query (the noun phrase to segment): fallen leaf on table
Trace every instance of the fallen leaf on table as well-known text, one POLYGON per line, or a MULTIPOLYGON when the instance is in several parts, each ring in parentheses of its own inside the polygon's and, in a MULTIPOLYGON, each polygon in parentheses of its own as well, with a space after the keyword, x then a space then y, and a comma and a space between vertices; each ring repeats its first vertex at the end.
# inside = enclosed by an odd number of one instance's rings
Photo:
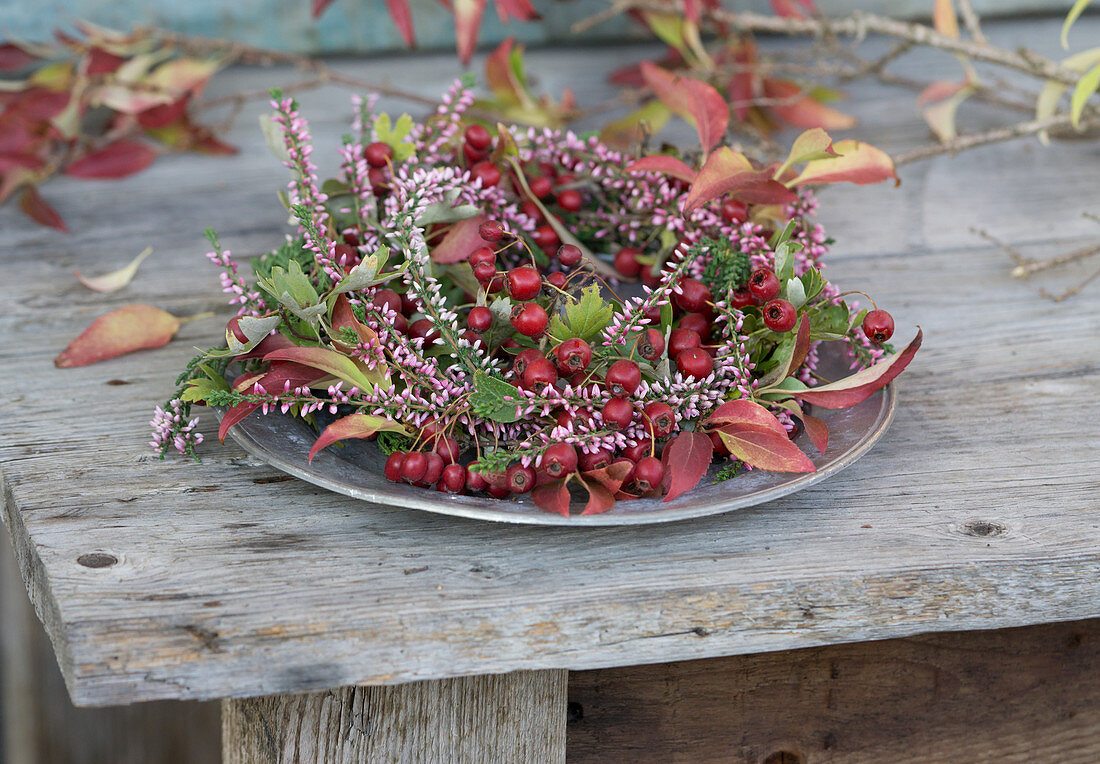
POLYGON ((55 359, 55 366, 61 368, 85 366, 138 350, 159 347, 167 344, 175 334, 181 323, 178 318, 160 309, 151 306, 136 304, 122 307, 96 319, 55 359))
POLYGON ((152 247, 146 247, 136 258, 123 268, 98 277, 85 277, 78 271, 74 272, 77 279, 86 287, 96 292, 112 292, 120 289, 130 283, 136 273, 139 266, 153 251, 152 247))

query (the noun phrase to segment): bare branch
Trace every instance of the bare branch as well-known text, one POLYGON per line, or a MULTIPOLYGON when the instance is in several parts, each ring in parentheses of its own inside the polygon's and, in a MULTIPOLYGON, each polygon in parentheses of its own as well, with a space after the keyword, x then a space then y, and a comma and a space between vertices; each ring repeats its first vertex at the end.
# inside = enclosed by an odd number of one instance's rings
MULTIPOLYGON (((1053 117, 1023 122, 982 132, 959 136, 947 142, 916 148, 894 156, 894 164, 898 166, 944 154, 953 154, 962 150, 1036 134, 1048 130, 1065 129, 1071 127, 1071 118, 1069 114, 1061 114, 1053 117)), ((1100 127, 1100 117, 1092 117, 1088 119, 1082 119, 1079 126, 1082 130, 1100 127)))

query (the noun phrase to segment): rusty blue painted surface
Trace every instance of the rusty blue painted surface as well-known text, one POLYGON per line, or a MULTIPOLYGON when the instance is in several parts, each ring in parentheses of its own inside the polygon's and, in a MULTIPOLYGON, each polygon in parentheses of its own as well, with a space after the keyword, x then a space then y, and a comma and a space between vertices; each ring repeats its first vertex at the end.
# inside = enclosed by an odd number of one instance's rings
MULTIPOLYGON (((135 24, 153 25, 191 34, 229 38, 260 46, 306 53, 366 53, 404 50, 403 42, 390 21, 383 0, 336 0, 319 20, 311 19, 308 0, 79 0, 0 0, 0 35, 12 34, 26 39, 46 39, 55 27, 70 25, 73 19, 82 18, 110 27, 126 29, 135 24)), ((569 30, 574 22, 608 6, 606 0, 534 0, 544 19, 537 23, 501 23, 492 9, 486 11, 481 40, 483 44, 493 44, 511 35, 528 42, 560 42, 576 39, 569 30)), ((453 28, 450 17, 437 0, 410 0, 421 49, 447 48, 453 46, 453 28)), ((857 8, 896 15, 928 15, 933 0, 817 0, 825 14, 839 14, 857 8)), ((1069 0, 975 0, 973 4, 979 12, 1004 14, 1012 12, 1046 10, 1064 12, 1069 0)), ((584 39, 627 37, 635 31, 621 18, 591 30, 584 39)), ((767 10, 767 0, 735 0, 727 6, 767 10)))

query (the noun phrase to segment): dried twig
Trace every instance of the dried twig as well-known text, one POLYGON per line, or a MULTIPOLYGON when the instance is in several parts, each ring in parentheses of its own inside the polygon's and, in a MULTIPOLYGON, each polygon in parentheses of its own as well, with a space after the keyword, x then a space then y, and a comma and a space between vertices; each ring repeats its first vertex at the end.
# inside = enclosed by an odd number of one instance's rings
MULTIPOLYGON (((953 154, 966 149, 1036 134, 1048 130, 1063 130, 1071 127, 1071 118, 1068 113, 1040 120, 1032 120, 973 134, 963 135, 942 143, 925 146, 903 152, 893 157, 896 167, 916 161, 945 154, 953 154)), ((1082 130, 1100 127, 1100 117, 1094 116, 1080 121, 1079 126, 1082 130)))
POLYGON ((986 39, 980 25, 980 21, 971 4, 970 0, 957 0, 957 5, 958 11, 971 38, 976 42, 986 44, 986 39))

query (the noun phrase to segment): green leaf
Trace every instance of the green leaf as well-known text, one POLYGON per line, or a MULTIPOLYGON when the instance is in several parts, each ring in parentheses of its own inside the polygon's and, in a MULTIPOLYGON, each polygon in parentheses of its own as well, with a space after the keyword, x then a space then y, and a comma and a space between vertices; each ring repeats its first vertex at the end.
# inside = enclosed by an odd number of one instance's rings
POLYGON ((1091 2, 1091 0, 1076 0, 1065 18, 1061 32, 1061 43, 1064 49, 1068 49, 1068 34, 1072 26, 1086 8, 1091 2))
POLYGON ((415 147, 410 143, 403 142, 413 128, 414 122, 409 114, 402 114, 394 126, 388 114, 383 113, 376 117, 374 125, 376 135, 379 141, 388 144, 394 151, 394 162, 401 162, 409 158, 415 152, 415 147))
POLYGON ((804 273, 799 277, 802 282, 803 288, 807 302, 811 301, 819 295, 823 289, 826 283, 818 270, 814 269, 810 269, 804 273))
POLYGON ((1075 86, 1071 101, 1071 120, 1074 127, 1078 129, 1081 115, 1088 100, 1100 85, 1100 64, 1097 64, 1084 75, 1075 86))
POLYGON ((516 387, 502 380, 479 371, 475 373, 474 388, 469 397, 470 407, 476 415, 502 423, 511 423, 519 420, 518 411, 521 407, 522 396, 516 387))
POLYGON ((599 286, 593 285, 583 289, 580 301, 571 297, 564 311, 564 319, 556 314, 551 321, 549 334, 556 340, 560 342, 574 337, 589 341, 607 326, 613 316, 614 310, 610 304, 602 298, 599 286))
POLYGON ((188 381, 186 388, 180 397, 183 401, 193 403, 201 403, 206 401, 210 395, 216 392, 229 392, 230 388, 224 379, 213 379, 206 377, 201 378, 196 378, 188 381))
POLYGON ((786 298, 796 309, 801 307, 807 302, 807 297, 804 286, 801 280, 797 278, 791 278, 786 283, 786 298))

